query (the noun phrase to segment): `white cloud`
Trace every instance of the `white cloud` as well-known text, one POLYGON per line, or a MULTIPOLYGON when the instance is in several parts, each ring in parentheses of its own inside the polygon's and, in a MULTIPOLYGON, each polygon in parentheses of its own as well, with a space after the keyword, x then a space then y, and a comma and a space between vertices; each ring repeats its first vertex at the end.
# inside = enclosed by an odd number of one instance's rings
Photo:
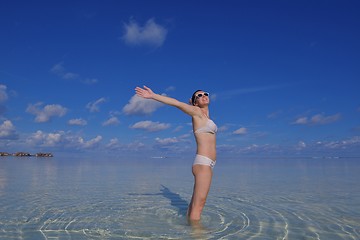
POLYGON ((279 117, 280 114, 282 114, 282 110, 278 110, 278 111, 273 112, 269 114, 268 114, 267 118, 271 119, 275 119, 279 117))
POLYGON ((1 103, 5 102, 8 98, 7 90, 7 86, 0 84, 0 103, 1 103))
POLYGON ((64 66, 63 68, 63 64, 62 62, 57 64, 56 64, 50 69, 50 73, 51 72, 55 74, 57 74, 61 76, 64 74, 65 70, 64 66))
POLYGON ((292 124, 296 124, 303 125, 308 123, 308 118, 306 117, 301 117, 297 119, 296 119, 294 123, 292 124))
POLYGON ((130 100, 129 103, 124 106, 123 111, 124 113, 128 115, 141 114, 149 114, 155 111, 162 106, 163 106, 163 104, 154 100, 145 99, 137 96, 138 95, 134 95, 130 100))
POLYGON ((176 88, 174 86, 171 86, 167 87, 165 91, 167 92, 171 91, 175 91, 176 88))
POLYGON ((61 145, 62 145, 70 140, 66 137, 66 133, 62 131, 54 133, 45 133, 39 130, 38 131, 34 133, 27 139, 27 143, 31 145, 40 146, 53 147, 61 145))
POLYGON ((61 106, 62 105, 55 104, 47 105, 42 108, 40 107, 44 104, 42 103, 37 103, 33 105, 31 104, 27 107, 26 112, 27 112, 36 116, 35 121, 36 122, 47 122, 53 117, 61 117, 65 115, 67 111, 67 109, 66 108, 61 106))
POLYGON ((297 150, 301 150, 306 148, 307 146, 305 142, 303 141, 299 141, 296 147, 297 150))
POLYGON ((329 116, 325 116, 322 114, 317 114, 313 116, 310 120, 311 123, 314 124, 327 124, 335 122, 340 119, 341 115, 339 113, 334 115, 329 116))
POLYGON ((59 133, 49 133, 46 137, 46 141, 45 145, 48 146, 54 146, 60 142, 62 141, 63 137, 63 135, 59 133))
POLYGON ((70 72, 67 71, 63 65, 63 62, 59 62, 61 63, 56 64, 51 68, 50 72, 54 73, 55 74, 64 79, 69 80, 78 78, 79 76, 78 74, 70 72))
POLYGON ((238 129, 233 132, 233 134, 238 135, 245 135, 247 133, 247 129, 244 127, 242 127, 238 129))
POLYGON ((167 129, 170 127, 170 124, 161 123, 157 122, 147 121, 141 121, 134 124, 135 125, 130 126, 130 128, 135 129, 141 129, 152 132, 157 131, 159 131, 167 129))
MULTIPOLYGON (((322 140, 306 143, 302 141, 298 142, 298 144, 294 146, 293 150, 301 151, 302 153, 307 155, 311 153, 312 155, 317 157, 336 156, 346 156, 353 153, 358 154, 360 147, 360 136, 349 137, 344 139, 340 139, 331 141, 322 141, 322 140)), ((282 148, 286 148, 283 145, 282 148)))
POLYGON ((0 126, 0 139, 15 140, 19 138, 18 134, 17 134, 14 126, 10 120, 5 120, 0 126))
POLYGON ((320 125, 329 124, 337 121, 341 118, 341 114, 340 113, 336 113, 338 114, 328 116, 324 116, 324 114, 318 114, 314 115, 311 117, 301 117, 297 119, 293 122, 293 124, 300 125, 320 125))
POLYGON ((65 67, 62 65, 64 65, 63 62, 59 62, 61 63, 56 64, 51 68, 50 72, 66 80, 77 80, 85 84, 94 84, 98 82, 99 81, 95 78, 90 78, 82 79, 80 75, 79 74, 67 71, 65 67))
POLYGON ((140 150, 140 149, 145 147, 146 145, 140 142, 134 142, 126 144, 122 144, 117 138, 112 138, 114 139, 110 139, 109 143, 106 145, 106 149, 117 151, 127 151, 125 152, 132 151, 136 151, 140 150))
POLYGON ((271 154, 276 154, 276 156, 286 155, 289 156, 301 156, 298 154, 303 154, 302 156, 349 156, 358 155, 360 147, 360 136, 355 136, 344 139, 340 139, 332 141, 318 141, 306 142, 301 140, 296 143, 292 143, 284 144, 280 145, 275 143, 267 144, 263 144, 251 143, 246 146, 240 146, 236 144, 229 145, 227 144, 221 144, 217 146, 218 151, 224 154, 255 154, 258 156, 265 154, 268 156, 271 154))
POLYGON ((165 40, 168 31, 162 26, 156 23, 153 19, 149 19, 143 27, 138 25, 138 23, 132 20, 127 24, 126 22, 124 25, 124 34, 122 38, 127 44, 132 45, 146 45, 151 46, 158 47, 162 46, 165 40))
POLYGON ((122 146, 120 142, 117 138, 112 138, 114 139, 110 139, 109 143, 106 146, 106 148, 113 150, 119 149, 122 146))
POLYGON ((49 147, 59 148, 76 149, 87 149, 97 147, 102 139, 102 137, 98 136, 90 140, 86 141, 81 137, 72 134, 68 132, 61 131, 50 133, 46 133, 40 130, 34 133, 26 140, 27 144, 34 146, 49 147))
POLYGON ((216 101, 218 96, 216 93, 214 93, 210 95, 211 102, 212 101, 216 101))
POLYGON ((88 141, 86 141, 82 138, 79 138, 80 146, 83 148, 90 149, 88 148, 93 148, 98 146, 102 139, 102 136, 98 136, 88 141))
POLYGON ((62 77, 67 80, 75 79, 79 77, 79 75, 74 73, 68 72, 69 73, 64 73, 62 77))
POLYGON ((180 142, 179 141, 179 139, 175 137, 171 137, 173 138, 166 138, 162 139, 158 138, 155 139, 156 142, 162 145, 166 145, 176 143, 180 142))
POLYGON ((103 97, 99 99, 94 102, 89 102, 86 106, 87 110, 88 108, 90 112, 99 112, 100 110, 100 104, 105 103, 107 100, 103 97))
POLYGON ((263 154, 281 154, 285 148, 283 150, 279 145, 273 144, 264 144, 260 145, 260 144, 253 143, 246 146, 240 146, 235 144, 233 145, 223 144, 218 146, 217 149, 221 152, 225 154, 254 154, 258 155, 263 154))
POLYGON ((183 129, 183 126, 179 126, 177 127, 172 131, 177 132, 183 129))
POLYGON ((318 142, 317 145, 319 145, 329 149, 345 149, 351 147, 360 147, 360 136, 354 136, 354 137, 344 140, 333 141, 327 142, 318 142))
POLYGON ((4 103, 8 100, 7 87, 7 86, 0 84, 0 116, 1 116, 5 113, 7 109, 5 105, 1 105, 4 103))
POLYGON ((219 133, 220 132, 226 132, 224 131, 228 130, 229 127, 225 125, 224 125, 218 128, 219 133))
POLYGON ((70 119, 68 122, 69 125, 72 125, 83 126, 87 125, 87 121, 83 119, 79 118, 77 119, 70 119))
POLYGON ((95 84, 98 82, 98 79, 94 78, 85 78, 87 79, 81 80, 82 83, 90 85, 95 84))
POLYGON ((110 118, 102 124, 103 126, 118 125, 120 122, 117 117, 112 117, 110 118))

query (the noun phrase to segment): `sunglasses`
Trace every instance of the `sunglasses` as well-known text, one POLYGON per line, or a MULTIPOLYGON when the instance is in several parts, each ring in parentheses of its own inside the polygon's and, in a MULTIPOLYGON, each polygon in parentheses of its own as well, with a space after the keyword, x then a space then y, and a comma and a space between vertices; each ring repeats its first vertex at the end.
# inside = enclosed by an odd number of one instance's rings
POLYGON ((196 95, 196 98, 200 98, 204 96, 209 96, 209 93, 207 92, 203 92, 205 93, 200 93, 196 95))

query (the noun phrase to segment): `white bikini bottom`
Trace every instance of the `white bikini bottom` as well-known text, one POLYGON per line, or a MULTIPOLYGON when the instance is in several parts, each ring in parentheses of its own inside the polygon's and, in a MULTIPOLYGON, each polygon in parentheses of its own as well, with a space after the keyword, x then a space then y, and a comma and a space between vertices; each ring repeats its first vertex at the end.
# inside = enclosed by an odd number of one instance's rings
POLYGON ((209 166, 213 169, 215 165, 215 161, 214 161, 211 159, 202 155, 196 154, 196 155, 193 165, 197 165, 197 164, 201 165, 205 165, 209 166))

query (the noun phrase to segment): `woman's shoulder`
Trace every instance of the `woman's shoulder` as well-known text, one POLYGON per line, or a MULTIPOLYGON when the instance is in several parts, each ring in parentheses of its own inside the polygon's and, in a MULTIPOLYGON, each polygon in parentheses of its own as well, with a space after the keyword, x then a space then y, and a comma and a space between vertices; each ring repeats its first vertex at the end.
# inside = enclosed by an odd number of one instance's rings
POLYGON ((192 118, 197 121, 207 121, 208 119, 208 117, 204 115, 204 112, 203 114, 202 110, 198 107, 197 106, 195 112, 197 113, 193 115, 192 118))

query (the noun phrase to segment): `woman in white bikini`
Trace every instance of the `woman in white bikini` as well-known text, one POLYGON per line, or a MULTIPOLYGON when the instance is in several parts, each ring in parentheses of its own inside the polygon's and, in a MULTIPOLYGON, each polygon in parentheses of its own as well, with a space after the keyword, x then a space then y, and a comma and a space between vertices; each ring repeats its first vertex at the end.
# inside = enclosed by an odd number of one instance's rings
POLYGON ((213 121, 209 117, 209 94, 201 90, 197 90, 192 96, 190 100, 191 105, 184 103, 172 98, 154 93, 150 88, 145 86, 142 88, 136 87, 135 91, 138 96, 148 99, 152 99, 168 105, 176 107, 192 117, 192 122, 193 130, 197 146, 197 150, 195 159, 192 168, 195 182, 191 201, 189 205, 187 215, 190 221, 200 221, 202 211, 203 210, 210 187, 213 173, 213 169, 216 161, 216 137, 217 127, 213 121))

